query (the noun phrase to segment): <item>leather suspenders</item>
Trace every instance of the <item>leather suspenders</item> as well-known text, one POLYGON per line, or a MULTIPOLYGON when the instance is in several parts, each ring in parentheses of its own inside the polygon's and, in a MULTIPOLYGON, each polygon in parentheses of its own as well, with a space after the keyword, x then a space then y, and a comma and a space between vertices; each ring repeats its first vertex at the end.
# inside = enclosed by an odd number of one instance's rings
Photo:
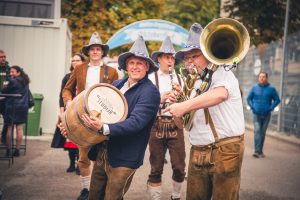
POLYGON ((106 65, 104 65, 104 72, 103 83, 107 83, 108 79, 108 66, 106 65))
POLYGON ((218 143, 219 139, 213 122, 209 111, 208 108, 204 108, 205 120, 206 124, 210 123, 209 124, 211 129, 216 143, 217 141, 218 143))

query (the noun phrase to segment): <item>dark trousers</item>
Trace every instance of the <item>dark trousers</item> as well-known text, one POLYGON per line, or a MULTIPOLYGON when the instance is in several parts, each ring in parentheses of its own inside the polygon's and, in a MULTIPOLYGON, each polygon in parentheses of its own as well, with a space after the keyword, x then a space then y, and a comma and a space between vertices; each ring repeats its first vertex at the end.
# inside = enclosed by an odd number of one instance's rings
POLYGON ((4 144, 6 144, 6 140, 7 134, 8 125, 6 124, 4 124, 1 132, 1 142, 4 144))
POLYGON ((220 146, 192 146, 190 153, 190 158, 188 170, 187 189, 187 195, 186 200, 193 200, 238 200, 239 198, 240 179, 242 162, 244 150, 244 141, 242 136, 239 140, 234 142, 225 144, 220 146))
POLYGON ((101 145, 101 148, 97 156, 92 173, 91 181, 90 185, 89 200, 122 200, 125 194, 129 188, 136 169, 133 169, 125 167, 112 167, 109 163, 107 157, 107 150, 105 145, 101 145))
POLYGON ((150 138, 149 143, 150 157, 151 171, 147 182, 154 183, 161 183, 161 178, 163 171, 165 154, 167 149, 169 149, 170 156, 172 168, 173 172, 172 179, 177 182, 183 182, 185 175, 185 158, 186 156, 185 151, 184 134, 182 129, 178 129, 171 118, 164 118, 160 119, 158 118, 155 123, 152 129, 150 138))
POLYGON ((258 153, 263 153, 263 149, 265 138, 266 133, 267 129, 271 116, 271 114, 269 114, 265 116, 254 114, 253 113, 254 130, 254 134, 255 152, 258 153))
POLYGON ((78 149, 76 148, 68 148, 70 149, 66 149, 68 150, 68 154, 70 161, 70 166, 75 167, 76 159, 77 161, 79 156, 78 149))
MULTIPOLYGON (((1 142, 4 144, 6 144, 6 140, 7 132, 8 125, 6 124, 4 124, 2 129, 1 132, 1 142)), ((1 114, 4 120, 5 105, 5 99, 0 99, 0 116, 1 114)))

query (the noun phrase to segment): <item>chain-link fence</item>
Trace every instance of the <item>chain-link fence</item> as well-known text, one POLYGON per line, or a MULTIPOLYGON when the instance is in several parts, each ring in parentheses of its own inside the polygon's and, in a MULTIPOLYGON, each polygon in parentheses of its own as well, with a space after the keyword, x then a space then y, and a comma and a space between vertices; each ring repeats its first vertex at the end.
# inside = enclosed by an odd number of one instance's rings
POLYGON ((246 99, 249 92, 252 87, 258 80, 258 75, 260 71, 266 71, 269 75, 269 81, 277 90, 280 94, 282 88, 281 104, 272 112, 272 116, 269 127, 274 130, 288 133, 289 134, 294 134, 300 137, 300 62, 300 32, 288 36, 286 44, 286 54, 287 58, 282 82, 281 81, 281 75, 283 67, 283 41, 273 42, 268 44, 250 48, 247 55, 239 65, 237 69, 234 72, 239 80, 240 86, 243 93, 243 100, 245 119, 247 123, 252 123, 252 113, 247 103, 246 99))

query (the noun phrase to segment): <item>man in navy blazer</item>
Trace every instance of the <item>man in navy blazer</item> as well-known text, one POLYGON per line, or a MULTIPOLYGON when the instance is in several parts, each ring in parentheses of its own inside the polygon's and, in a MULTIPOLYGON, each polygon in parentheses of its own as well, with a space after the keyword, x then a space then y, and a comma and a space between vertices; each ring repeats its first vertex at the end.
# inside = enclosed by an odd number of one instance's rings
POLYGON ((120 55, 118 60, 119 68, 126 70, 129 77, 114 82, 113 85, 119 89, 124 95, 128 104, 128 116, 124 121, 113 124, 102 124, 98 118, 91 116, 84 115, 82 118, 86 125, 91 128, 98 131, 99 134, 107 135, 109 140, 98 145, 96 160, 92 174, 89 197, 90 200, 107 199, 115 200, 122 199, 124 195, 128 190, 135 172, 143 163, 145 152, 150 135, 151 128, 155 120, 158 110, 160 102, 160 94, 158 90, 148 78, 148 74, 158 69, 155 64, 149 56, 143 37, 139 37, 135 42, 130 51, 120 55))

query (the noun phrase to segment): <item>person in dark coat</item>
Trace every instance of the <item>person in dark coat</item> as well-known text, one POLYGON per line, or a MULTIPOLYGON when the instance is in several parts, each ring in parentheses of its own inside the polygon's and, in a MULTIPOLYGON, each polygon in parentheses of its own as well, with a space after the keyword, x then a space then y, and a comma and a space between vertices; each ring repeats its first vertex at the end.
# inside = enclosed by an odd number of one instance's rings
POLYGON ((29 86, 30 80, 28 76, 21 67, 17 66, 12 66, 10 69, 10 77, 8 81, 8 85, 2 90, 3 93, 10 94, 20 94, 23 96, 19 98, 8 97, 5 102, 4 123, 8 126, 7 133, 6 141, 8 149, 7 150, 7 156, 11 155, 10 154, 12 135, 12 122, 16 127, 16 148, 12 156, 19 156, 19 149, 23 139, 23 124, 27 121, 28 111, 29 86))
MULTIPOLYGON (((76 174, 79 175, 80 173, 79 166, 75 167, 76 159, 77 161, 79 157, 78 150, 78 146, 72 142, 68 140, 66 142, 66 138, 61 135, 60 131, 61 130, 57 127, 55 131, 53 139, 51 145, 52 148, 63 148, 68 151, 69 161, 70 159, 70 164, 66 171, 68 173, 76 171, 76 174)), ((64 113, 65 109, 63 100, 62 96, 62 92, 71 75, 71 73, 77 66, 81 65, 85 62, 85 58, 82 54, 76 53, 73 57, 71 62, 70 73, 66 74, 62 80, 61 86, 61 90, 59 95, 59 99, 60 115, 64 113)), ((74 87, 72 91, 72 97, 74 97, 77 95, 76 92, 76 87, 74 87)))
POLYGON ((7 82, 9 78, 9 65, 6 59, 6 55, 4 51, 2 50, 0 50, 0 90, 2 90, 7 83, 7 82))
POLYGON ((122 199, 125 194, 129 189, 133 176, 136 171, 143 163, 145 152, 150 135, 151 128, 155 120, 158 110, 160 102, 160 94, 158 90, 148 78, 148 74, 159 69, 149 56, 143 37, 139 37, 135 42, 130 51, 120 55, 118 59, 119 68, 128 71, 128 77, 114 82, 113 85, 121 91, 124 95, 128 105, 128 117, 123 121, 112 124, 103 124, 100 119, 92 116, 83 115, 82 119, 87 127, 109 137, 109 140, 98 145, 100 151, 95 151, 95 155, 89 155, 91 159, 97 158, 93 170, 91 180, 89 198, 90 200, 109 199, 122 199))
MULTIPOLYGON (((6 53, 2 50, 0 50, 0 92, 8 82, 10 72, 9 67, 9 65, 6 59, 6 53)), ((7 127, 5 124, 2 129, 1 136, 1 142, 4 144, 6 144, 6 139, 7 127)), ((5 108, 5 97, 4 99, 0 99, 0 113, 3 117, 4 114, 5 108)))

